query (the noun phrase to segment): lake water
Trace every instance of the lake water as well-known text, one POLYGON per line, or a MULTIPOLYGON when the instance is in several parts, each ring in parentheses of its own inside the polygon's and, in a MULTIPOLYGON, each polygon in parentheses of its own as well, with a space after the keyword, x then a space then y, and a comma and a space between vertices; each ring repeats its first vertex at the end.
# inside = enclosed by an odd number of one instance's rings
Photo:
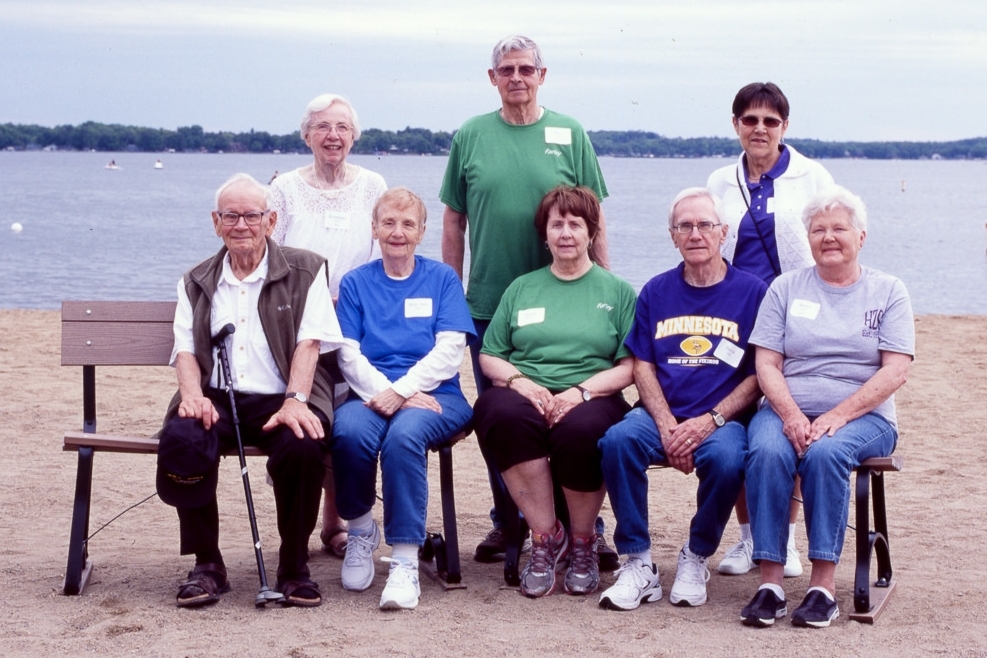
MULTIPOLYGON (((0 152, 0 308, 58 308, 64 299, 174 299, 176 281, 186 269, 215 252, 221 244, 210 225, 215 189, 232 173, 244 170, 261 180, 311 162, 311 155, 287 155, 0 152), (112 156, 121 170, 103 169, 112 156), (9 228, 15 221, 24 227, 18 234, 9 228), (165 165, 160 171, 152 167, 159 156, 165 165)), ((987 172, 986 162, 823 160, 835 179, 861 196, 869 208, 869 231, 861 262, 902 278, 910 292, 916 312, 922 314, 987 314, 987 232, 987 196, 982 189, 987 172)), ((613 270, 638 289, 653 275, 674 266, 680 260, 667 231, 667 207, 676 192, 687 186, 702 185, 713 168, 733 163, 731 159, 602 159, 601 163, 611 196, 605 202, 613 270)), ((442 207, 437 197, 446 157, 352 156, 348 160, 382 174, 390 186, 405 185, 425 199, 430 219, 420 254, 439 259, 442 207)))

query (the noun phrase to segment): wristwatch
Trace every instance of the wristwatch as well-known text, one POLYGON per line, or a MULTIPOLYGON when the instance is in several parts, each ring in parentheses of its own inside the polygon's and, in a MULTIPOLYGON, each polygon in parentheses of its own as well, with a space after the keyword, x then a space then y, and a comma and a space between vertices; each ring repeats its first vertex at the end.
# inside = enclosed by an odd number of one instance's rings
POLYGON ((298 392, 287 392, 285 395, 285 399, 294 399, 302 403, 308 403, 308 396, 302 393, 298 392))
POLYGON ((586 402, 590 401, 592 398, 592 393, 588 390, 579 385, 574 386, 581 392, 583 401, 586 402))
POLYGON ((719 428, 724 426, 726 422, 725 418, 717 411, 715 409, 708 412, 711 416, 713 420, 715 425, 719 428))

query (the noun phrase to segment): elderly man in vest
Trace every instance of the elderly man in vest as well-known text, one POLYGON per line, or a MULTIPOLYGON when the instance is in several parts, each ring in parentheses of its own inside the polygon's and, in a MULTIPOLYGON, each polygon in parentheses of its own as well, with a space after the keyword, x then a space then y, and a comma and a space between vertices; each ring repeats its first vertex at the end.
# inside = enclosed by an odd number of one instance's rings
POLYGON ((232 387, 235 393, 243 444, 256 446, 268 455, 267 468, 273 482, 280 542, 277 588, 291 606, 320 606, 320 587, 308 577, 308 540, 316 524, 324 469, 325 437, 332 433, 332 383, 318 363, 320 355, 341 345, 342 338, 329 293, 325 260, 311 252, 277 246, 269 239, 278 217, 268 209, 268 188, 246 174, 236 174, 217 191, 213 225, 224 246, 216 255, 189 270, 179 282, 172 364, 176 369, 179 389, 170 406, 160 438, 157 481, 159 498, 178 509, 182 555, 195 554, 195 566, 177 594, 177 606, 192 607, 213 603, 230 588, 218 540, 218 511, 216 492, 219 455, 237 444, 230 406, 212 336, 229 322, 236 326, 229 340, 232 387))

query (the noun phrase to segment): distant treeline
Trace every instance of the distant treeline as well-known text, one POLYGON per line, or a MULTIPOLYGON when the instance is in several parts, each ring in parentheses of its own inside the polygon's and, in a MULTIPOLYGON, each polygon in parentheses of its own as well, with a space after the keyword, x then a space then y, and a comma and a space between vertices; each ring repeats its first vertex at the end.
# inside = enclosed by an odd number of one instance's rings
MULTIPOLYGON (((117 152, 194 152, 305 153, 309 151, 297 132, 286 135, 273 135, 264 131, 234 132, 206 132, 199 126, 187 126, 172 130, 87 122, 77 126, 64 125, 51 128, 33 125, 0 124, 0 150, 63 150, 117 152)), ((923 159, 987 159, 987 136, 951 142, 827 142, 816 140, 789 140, 799 151, 812 158, 923 159)), ((698 157, 733 156, 738 153, 738 144, 735 138, 668 138, 652 132, 638 131, 590 131, 589 135, 598 154, 619 157, 698 157)), ((399 154, 447 154, 454 133, 409 127, 398 131, 366 129, 351 151, 362 154, 384 153, 399 154)))

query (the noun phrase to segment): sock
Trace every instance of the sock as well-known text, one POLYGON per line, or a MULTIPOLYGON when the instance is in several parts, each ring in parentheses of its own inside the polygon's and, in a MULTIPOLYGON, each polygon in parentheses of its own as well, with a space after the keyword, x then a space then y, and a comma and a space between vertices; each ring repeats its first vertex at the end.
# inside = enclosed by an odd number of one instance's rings
POLYGON ((781 586, 771 583, 765 583, 760 586, 758 590, 765 589, 769 589, 775 593, 781 600, 785 600, 785 594, 783 589, 781 586))
POLYGON ((835 597, 825 588, 820 586, 812 586, 807 591, 807 595, 813 591, 818 591, 822 593, 826 596, 828 601, 833 602, 835 601, 835 597))
POLYGON ((399 560, 403 562, 409 563, 416 568, 418 567, 418 559, 419 547, 414 544, 399 544, 393 544, 392 551, 392 560, 399 560))
POLYGON ((739 523, 740 531, 740 537, 741 541, 749 542, 753 542, 750 523, 739 523))
POLYGON ((369 536, 373 534, 374 526, 373 518, 371 511, 354 519, 348 520, 348 534, 359 536, 369 536))
POLYGON ((787 545, 790 549, 795 547, 795 532, 796 524, 792 523, 794 524, 789 524, 788 542, 787 545))
POLYGON ((651 557, 650 550, 647 550, 639 553, 628 554, 628 559, 639 559, 645 566, 653 568, 654 564, 651 557))

